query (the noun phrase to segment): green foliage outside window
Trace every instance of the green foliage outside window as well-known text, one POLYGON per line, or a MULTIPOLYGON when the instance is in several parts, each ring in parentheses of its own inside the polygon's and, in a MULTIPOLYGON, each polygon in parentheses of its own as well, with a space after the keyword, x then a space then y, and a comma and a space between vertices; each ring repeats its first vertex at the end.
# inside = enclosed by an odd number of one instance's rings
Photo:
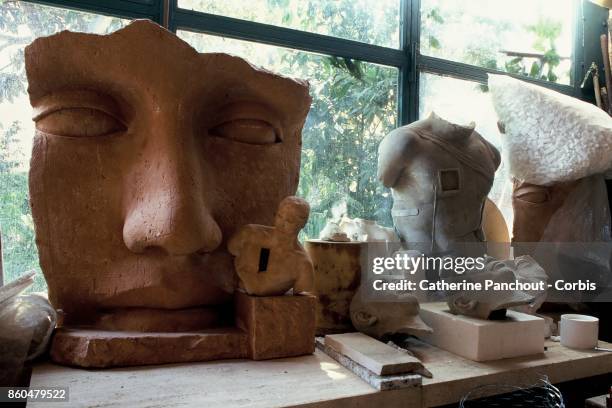
POLYGON ((26 96, 27 83, 23 55, 25 46, 37 37, 49 35, 67 29, 78 31, 103 33, 113 31, 125 24, 125 20, 70 10, 48 7, 22 1, 0 0, 0 105, 4 108, 0 125, 0 229, 2 236, 2 246, 5 283, 10 282, 25 272, 35 269, 39 272, 30 291, 41 291, 47 288, 39 268, 37 248, 35 244, 33 223, 28 198, 27 172, 29 165, 29 144, 25 142, 33 137, 33 127, 29 119, 30 109, 26 96))
MULTIPOLYGON (((552 82, 569 83, 571 63, 568 56, 562 57, 557 49, 559 44, 571 49, 571 38, 567 37, 568 24, 566 11, 571 5, 571 1, 560 7, 550 0, 533 0, 533 9, 525 12, 531 22, 515 21, 513 16, 504 15, 503 10, 496 10, 488 0, 474 0, 468 4, 456 1, 423 0, 421 6, 421 50, 423 54, 449 59, 485 68, 502 71, 531 78, 552 82), (541 13, 551 12, 552 9, 564 12, 549 16, 541 13)), ((515 6, 520 9, 522 3, 515 6)))
MULTIPOLYGON (((310 80, 313 103, 304 128, 301 175, 298 193, 312 204, 311 217, 302 238, 316 237, 337 204, 345 203, 348 216, 378 220, 383 225, 390 225, 391 196, 376 178, 377 148, 382 137, 397 125, 398 69, 334 56, 318 55, 249 42, 241 42, 248 45, 235 53, 257 64, 286 75, 310 80)), ((27 85, 23 61, 23 48, 35 38, 66 29, 85 32, 108 33, 126 24, 126 20, 18 1, 0 0, 0 110, 3 116, 0 126, 0 225, 2 229, 5 283, 28 270, 39 268, 32 221, 28 200, 27 176, 29 151, 34 126, 22 113, 30 108, 25 95, 27 85), (6 113, 8 108, 15 110, 15 115, 6 113)), ((179 6, 207 12, 330 35, 390 47, 397 47, 399 36, 399 0, 382 0, 374 3, 367 0, 253 0, 248 2, 207 0, 179 0, 179 6)), ((560 71, 562 63, 556 49, 560 29, 557 21, 544 19, 524 29, 531 32, 535 38, 533 47, 544 56, 537 65, 526 65, 527 59, 499 59, 499 48, 494 33, 512 28, 511 22, 488 21, 479 16, 473 24, 484 32, 478 38, 478 47, 468 46, 464 49, 449 47, 443 29, 450 22, 467 16, 449 15, 449 10, 427 6, 432 0, 424 0, 421 51, 427 54, 454 59, 450 52, 461 53, 459 60, 477 65, 555 81, 568 75, 560 71)), ((210 51, 211 39, 224 40, 216 37, 182 31, 180 35, 201 51, 210 51)), ((39 274, 33 290, 44 290, 44 281, 39 274)))

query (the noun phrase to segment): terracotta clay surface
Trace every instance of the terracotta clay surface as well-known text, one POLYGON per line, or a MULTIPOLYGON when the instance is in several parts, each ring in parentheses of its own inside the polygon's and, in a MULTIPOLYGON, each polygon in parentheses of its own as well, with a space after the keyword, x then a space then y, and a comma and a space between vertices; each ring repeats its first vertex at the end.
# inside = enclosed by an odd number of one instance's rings
MULTIPOLYGON (((200 54, 174 34, 149 21, 138 20, 109 36, 64 32, 35 40, 25 51, 28 91, 36 124, 30 175, 30 197, 41 266, 45 275, 52 304, 63 311, 66 325, 100 323, 98 312, 106 314, 132 309, 133 313, 166 316, 167 311, 228 304, 236 282, 231 257, 226 247, 227 239, 245 224, 273 224, 275 211, 282 199, 295 193, 299 179, 301 131, 311 101, 307 83, 282 77, 256 68, 239 58, 223 54, 200 54)), ((120 318, 122 330, 142 329, 140 321, 120 318)), ((179 343, 187 346, 195 337, 173 337, 179 343)), ((74 344, 99 344, 94 340, 79 340, 74 344)), ((163 359, 163 347, 156 352, 163 359)))
POLYGON ((56 330, 50 353, 51 358, 55 363, 90 368, 98 368, 198 361, 207 361, 221 359, 248 358, 248 341, 247 334, 238 329, 211 329, 205 332, 161 333, 157 332, 151 333, 93 330, 76 328, 72 329, 62 328, 56 330))
POLYGON ((303 199, 291 196, 284 199, 279 206, 273 227, 261 225, 250 224, 243 227, 229 240, 228 247, 230 253, 235 256, 234 263, 236 271, 240 279, 240 285, 249 295, 270 296, 281 295, 293 288, 294 293, 313 292, 313 266, 308 255, 298 240, 299 231, 303 228, 308 219, 310 208, 308 203, 303 199))
POLYGON ((378 177, 386 187, 391 188, 394 202, 392 212, 395 227, 404 243, 411 249, 410 243, 428 245, 422 250, 429 252, 445 251, 453 248, 453 242, 480 242, 484 239, 482 229, 482 214, 485 200, 492 186, 495 172, 501 161, 499 151, 474 130, 474 124, 465 127, 448 122, 432 113, 429 117, 394 130, 385 137, 379 146, 378 161, 378 177))
POLYGON ((99 313, 94 323, 95 328, 102 330, 107 330, 151 332, 173 332, 196 331, 206 327, 212 327, 221 325, 224 321, 231 321, 231 316, 224 316, 216 310, 209 308, 196 308, 177 310, 156 310, 154 314, 147 309, 133 308, 135 309, 121 309, 113 310, 112 313, 99 313))
POLYGON ((564 203, 567 198, 578 185, 580 181, 575 181, 558 183, 548 186, 543 186, 532 184, 514 179, 513 185, 512 202, 514 216, 513 220, 512 241, 518 243, 539 242, 548 226, 551 219, 555 213, 564 203))
POLYGON ((315 312, 316 298, 311 295, 259 297, 251 296, 238 291, 235 298, 236 306, 237 326, 247 333, 249 342, 248 351, 249 357, 256 360, 296 356, 313 353, 315 346, 314 340, 315 334, 315 312))
MULTIPOLYGON (((258 360, 289 357, 309 354, 314 351, 316 297, 309 295, 262 297, 248 295, 242 292, 236 292, 234 308, 237 327, 219 328, 178 333, 172 321, 165 323, 147 321, 150 325, 137 332, 94 329, 85 327, 61 328, 56 331, 50 354, 53 361, 60 364, 84 367, 109 367, 142 365, 243 358, 258 360), (165 332, 150 331, 157 328, 165 332)), ((199 322, 198 318, 193 318, 191 324, 199 322)))

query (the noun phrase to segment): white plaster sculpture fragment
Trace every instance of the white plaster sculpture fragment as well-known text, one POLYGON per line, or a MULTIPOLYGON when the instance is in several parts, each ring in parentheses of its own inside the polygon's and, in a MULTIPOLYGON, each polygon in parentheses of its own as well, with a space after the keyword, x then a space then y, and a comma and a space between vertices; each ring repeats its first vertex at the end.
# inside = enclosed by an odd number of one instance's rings
MULTIPOLYGON (((485 319, 501 319, 505 317, 507 309, 526 305, 531 311, 540 305, 532 305, 538 296, 542 296, 545 291, 499 290, 490 288, 486 290, 447 292, 447 303, 452 313, 485 319)), ((474 268, 460 275, 454 274, 450 277, 442 277, 448 281, 459 281, 478 282, 484 288, 487 281, 498 283, 530 282, 547 281, 546 273, 533 259, 527 256, 518 258, 514 260, 501 261, 485 255, 485 268, 480 270, 474 268)))
POLYGON ((382 301, 372 301, 366 298, 363 293, 362 287, 355 293, 350 306, 350 314, 352 323, 356 330, 378 339, 382 339, 397 335, 411 335, 418 336, 426 333, 430 333, 433 330, 423 322, 419 315, 420 308, 417 298, 411 294, 405 294, 399 295, 392 301, 380 300, 382 301))
POLYGON ((37 294, 19 295, 33 283, 35 272, 30 272, 8 284, 0 287, 0 385, 6 385, 15 384, 26 361, 31 361, 46 352, 53 331, 57 321, 57 313, 44 296, 37 294))
POLYGON ((335 242, 350 242, 351 240, 346 233, 341 230, 337 222, 331 220, 326 223, 326 225, 321 231, 319 235, 319 239, 326 241, 335 242))
MULTIPOLYGON (((506 263, 513 262, 515 269, 515 276, 519 282, 529 282, 534 283, 541 282, 548 283, 548 276, 545 270, 529 255, 524 255, 516 258, 512 261, 506 261, 506 263)), ((512 309, 530 314, 535 314, 544 302, 546 299, 546 290, 535 291, 527 291, 525 292, 534 297, 533 301, 527 304, 515 307, 512 309)))
POLYGON ((341 242, 353 241, 360 242, 399 242, 399 238, 393 229, 379 225, 376 221, 358 218, 352 219, 344 214, 340 219, 328 221, 326 225, 320 233, 320 239, 341 242), (344 234, 348 239, 343 238, 344 234))

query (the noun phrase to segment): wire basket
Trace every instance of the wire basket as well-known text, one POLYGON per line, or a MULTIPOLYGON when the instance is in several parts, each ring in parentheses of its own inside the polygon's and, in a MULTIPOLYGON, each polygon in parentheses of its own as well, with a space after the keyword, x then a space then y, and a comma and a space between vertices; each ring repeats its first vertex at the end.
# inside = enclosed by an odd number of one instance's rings
POLYGON ((523 408, 565 408, 562 395, 559 389, 550 383, 546 377, 537 383, 531 386, 523 387, 500 384, 494 384, 481 386, 472 390, 462 398, 459 404, 460 408, 523 408))

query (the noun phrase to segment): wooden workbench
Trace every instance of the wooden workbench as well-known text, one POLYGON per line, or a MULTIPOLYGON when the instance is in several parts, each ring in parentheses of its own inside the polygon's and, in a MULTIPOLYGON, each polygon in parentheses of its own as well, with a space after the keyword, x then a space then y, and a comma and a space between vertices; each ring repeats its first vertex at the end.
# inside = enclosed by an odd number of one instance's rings
MULTIPOLYGON (((230 408, 237 407, 265 407, 296 406, 329 407, 427 407, 453 403, 475 387, 486 384, 499 384, 528 385, 537 383, 542 376, 547 376, 551 382, 558 383, 612 372, 612 353, 608 352, 570 350, 552 342, 547 342, 547 351, 542 355, 502 360, 488 363, 476 363, 427 345, 420 345, 413 350, 435 377, 423 380, 422 385, 398 390, 378 392, 319 350, 312 356, 255 362, 240 360, 104 370, 84 370, 45 364, 34 367, 30 386, 69 386, 69 404, 53 403, 53 407, 74 406, 184 407, 197 406, 230 408)), ((612 348, 611 344, 600 342, 601 347, 612 348)), ((42 406, 30 402, 29 407, 42 406)))

